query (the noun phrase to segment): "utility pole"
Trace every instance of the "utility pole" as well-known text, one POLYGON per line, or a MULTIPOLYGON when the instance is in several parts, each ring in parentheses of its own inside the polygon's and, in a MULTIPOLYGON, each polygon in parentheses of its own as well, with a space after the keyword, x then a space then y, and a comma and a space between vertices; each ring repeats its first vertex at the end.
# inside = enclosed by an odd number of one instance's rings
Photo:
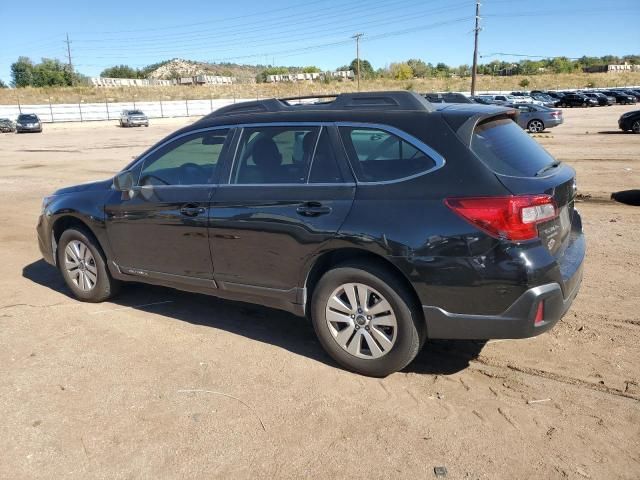
POLYGON ((360 91, 360 65, 359 44, 360 39, 364 34, 362 33, 357 33, 350 38, 352 38, 356 40, 356 47, 357 69, 357 73, 356 71, 357 79, 357 90, 360 91))
POLYGON ((478 38, 480 29, 480 0, 476 0, 475 28, 474 31, 474 48, 473 61, 472 72, 471 95, 475 95, 476 85, 477 68, 478 54, 478 38))
POLYGON ((65 42, 67 46, 68 61, 68 65, 71 82, 71 86, 73 86, 74 82, 73 68, 72 63, 70 45, 71 41, 70 43, 68 32, 66 35, 66 40, 65 42))

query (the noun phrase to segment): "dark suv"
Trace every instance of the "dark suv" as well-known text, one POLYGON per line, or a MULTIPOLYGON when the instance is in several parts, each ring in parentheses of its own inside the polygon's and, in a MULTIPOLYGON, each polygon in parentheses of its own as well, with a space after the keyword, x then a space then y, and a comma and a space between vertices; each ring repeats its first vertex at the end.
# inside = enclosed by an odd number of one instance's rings
POLYGON ((473 104, 433 105, 411 91, 344 94, 315 103, 291 104, 291 99, 254 101, 227 106, 178 131, 151 147, 112 179, 65 188, 46 198, 37 228, 40 248, 46 261, 57 266, 76 298, 95 303, 111 298, 122 281, 144 282, 261 304, 310 317, 322 346, 343 366, 366 375, 383 376, 407 366, 427 339, 528 338, 548 330, 565 314, 580 287, 585 246, 580 217, 575 208, 575 170, 555 160, 514 122, 515 109, 473 104))

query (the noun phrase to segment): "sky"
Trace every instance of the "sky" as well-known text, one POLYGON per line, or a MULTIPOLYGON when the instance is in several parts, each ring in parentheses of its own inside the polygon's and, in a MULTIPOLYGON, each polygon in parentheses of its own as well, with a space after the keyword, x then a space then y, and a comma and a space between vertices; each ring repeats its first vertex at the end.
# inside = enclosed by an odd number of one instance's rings
MULTIPOLYGON (((4 39, 0 48, 0 79, 10 82, 10 66, 21 54, 38 61, 43 57, 67 60, 66 33, 70 36, 72 61, 77 71, 88 76, 97 76, 106 67, 123 63, 137 68, 174 57, 204 61, 301 66, 314 65, 328 71, 349 63, 355 56, 354 33, 363 33, 360 46, 361 58, 369 60, 376 69, 395 62, 417 57, 433 64, 443 62, 454 66, 472 63, 475 0, 236 0, 232 1, 200 0, 156 0, 102 1, 30 0, 26 2, 0 1, 0 24, 4 39)), ((640 0, 481 0, 480 62, 527 58, 516 55, 569 57, 640 54, 640 0)))

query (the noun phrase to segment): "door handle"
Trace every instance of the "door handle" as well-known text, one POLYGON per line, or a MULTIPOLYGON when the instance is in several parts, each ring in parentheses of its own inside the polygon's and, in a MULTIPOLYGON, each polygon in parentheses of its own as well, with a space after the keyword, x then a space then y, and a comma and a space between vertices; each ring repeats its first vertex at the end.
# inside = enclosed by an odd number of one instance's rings
POLYGON ((196 204, 187 204, 180 208, 180 213, 185 216, 192 217, 202 214, 205 212, 205 208, 200 206, 196 204))
POLYGON ((325 206, 318 202, 306 202, 302 205, 297 207, 296 212, 301 215, 304 216, 312 217, 331 213, 332 210, 331 207, 325 206))

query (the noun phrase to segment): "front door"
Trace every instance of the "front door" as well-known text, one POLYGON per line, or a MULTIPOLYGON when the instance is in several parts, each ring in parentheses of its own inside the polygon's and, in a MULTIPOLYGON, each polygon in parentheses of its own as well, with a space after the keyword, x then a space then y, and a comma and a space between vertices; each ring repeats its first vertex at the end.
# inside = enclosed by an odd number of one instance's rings
POLYGON ((208 219, 211 199, 217 181, 218 163, 225 153, 230 135, 228 129, 203 131, 178 137, 153 152, 134 168, 138 177, 138 184, 131 193, 114 191, 106 201, 107 232, 116 262, 123 273, 186 283, 208 283, 212 285, 213 272, 208 237, 208 219))
POLYGON ((332 146, 338 135, 329 127, 296 125, 292 126, 245 127, 241 132, 235 160, 226 184, 222 181, 212 203, 210 225, 210 233, 216 282, 226 289, 266 295, 282 295, 288 292, 295 303, 295 290, 300 286, 305 263, 326 242, 335 236, 350 210, 355 192, 355 185, 343 157, 332 146))

